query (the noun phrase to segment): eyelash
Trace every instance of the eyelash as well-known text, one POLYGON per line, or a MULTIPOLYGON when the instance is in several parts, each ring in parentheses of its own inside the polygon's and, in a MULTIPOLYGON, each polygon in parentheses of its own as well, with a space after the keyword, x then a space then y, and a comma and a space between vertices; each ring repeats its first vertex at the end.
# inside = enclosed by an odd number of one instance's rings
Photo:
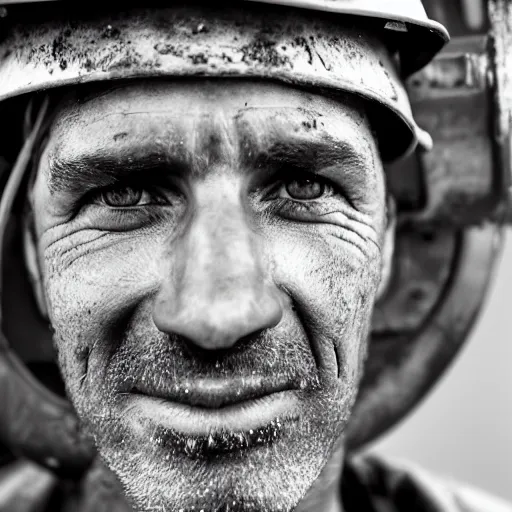
MULTIPOLYGON (((155 208, 155 202, 129 207, 109 207, 90 200, 82 203, 82 208, 89 212, 90 217, 98 228, 106 231, 115 232, 117 231, 122 232, 136 230, 156 224, 169 217, 174 217, 175 213, 174 209, 165 208, 155 208)), ((100 188, 90 194, 90 197, 101 194, 100 188)), ((169 204, 167 201, 164 206, 169 204)))
MULTIPOLYGON (((343 195, 343 192, 338 185, 327 178, 311 172, 291 170, 282 171, 273 179, 274 184, 270 186, 269 191, 267 195, 273 196, 271 195, 278 193, 281 188, 286 186, 286 184, 296 180, 298 181, 305 180, 309 180, 313 182, 317 182, 324 185, 326 193, 322 197, 336 195, 343 195)), ((300 204, 313 203, 317 200, 303 201, 290 198, 288 200, 300 204)))
POLYGON ((94 204, 107 206, 113 210, 119 210, 138 209, 157 204, 160 205, 170 205, 169 201, 157 186, 142 186, 137 183, 129 183, 127 182, 94 189, 88 192, 83 198, 81 202, 83 204, 94 204), (102 199, 102 195, 108 192, 116 189, 120 190, 130 188, 136 190, 140 190, 150 196, 151 201, 143 204, 134 206, 118 207, 109 206, 102 199))

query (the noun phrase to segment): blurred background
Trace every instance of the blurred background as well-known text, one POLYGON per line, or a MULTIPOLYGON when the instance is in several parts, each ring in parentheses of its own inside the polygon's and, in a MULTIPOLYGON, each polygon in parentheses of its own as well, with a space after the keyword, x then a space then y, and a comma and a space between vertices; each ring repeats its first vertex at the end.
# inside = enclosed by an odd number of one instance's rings
POLYGON ((386 456, 410 460, 438 474, 450 476, 483 489, 493 494, 512 501, 512 255, 512 230, 508 230, 501 261, 479 320, 460 356, 423 403, 406 420, 371 447, 373 451, 386 456))
MULTIPOLYGON (((446 475, 483 489, 512 502, 512 249, 512 229, 508 229, 502 258, 480 317, 462 353, 429 395, 407 419, 372 446, 370 450, 385 456, 412 461, 437 474, 446 475)), ((422 0, 430 16, 446 25, 454 39, 487 33, 487 0, 422 0)))

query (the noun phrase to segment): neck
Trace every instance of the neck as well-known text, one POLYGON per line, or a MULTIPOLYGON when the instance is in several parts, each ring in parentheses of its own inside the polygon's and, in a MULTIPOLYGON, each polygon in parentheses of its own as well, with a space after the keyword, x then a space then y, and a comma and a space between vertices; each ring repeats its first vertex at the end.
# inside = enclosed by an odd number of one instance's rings
POLYGON ((344 455, 343 438, 337 445, 331 457, 312 487, 297 508, 295 512, 344 512, 341 494, 341 480, 344 461, 344 455))

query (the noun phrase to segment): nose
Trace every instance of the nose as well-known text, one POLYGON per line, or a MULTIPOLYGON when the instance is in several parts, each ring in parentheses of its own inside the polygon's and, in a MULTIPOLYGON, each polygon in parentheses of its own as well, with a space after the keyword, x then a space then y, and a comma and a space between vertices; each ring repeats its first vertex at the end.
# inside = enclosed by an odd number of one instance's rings
POLYGON ((283 313, 281 292, 271 280, 262 258, 259 237, 249 223, 240 199, 224 195, 222 199, 206 207, 199 205, 185 232, 169 249, 170 267, 155 301, 153 319, 158 329, 169 334, 178 334, 204 350, 226 350, 235 345, 240 339, 277 325, 281 320, 283 313))

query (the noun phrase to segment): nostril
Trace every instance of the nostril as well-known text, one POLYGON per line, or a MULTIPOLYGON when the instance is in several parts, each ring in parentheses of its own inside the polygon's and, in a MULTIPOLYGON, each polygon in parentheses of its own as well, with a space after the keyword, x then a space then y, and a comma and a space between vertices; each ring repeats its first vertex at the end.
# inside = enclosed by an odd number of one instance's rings
POLYGON ((186 354, 194 359, 200 360, 211 365, 213 365, 227 356, 233 349, 228 348, 224 349, 219 349, 213 350, 209 348, 205 348, 194 341, 189 337, 180 335, 175 338, 186 354))

